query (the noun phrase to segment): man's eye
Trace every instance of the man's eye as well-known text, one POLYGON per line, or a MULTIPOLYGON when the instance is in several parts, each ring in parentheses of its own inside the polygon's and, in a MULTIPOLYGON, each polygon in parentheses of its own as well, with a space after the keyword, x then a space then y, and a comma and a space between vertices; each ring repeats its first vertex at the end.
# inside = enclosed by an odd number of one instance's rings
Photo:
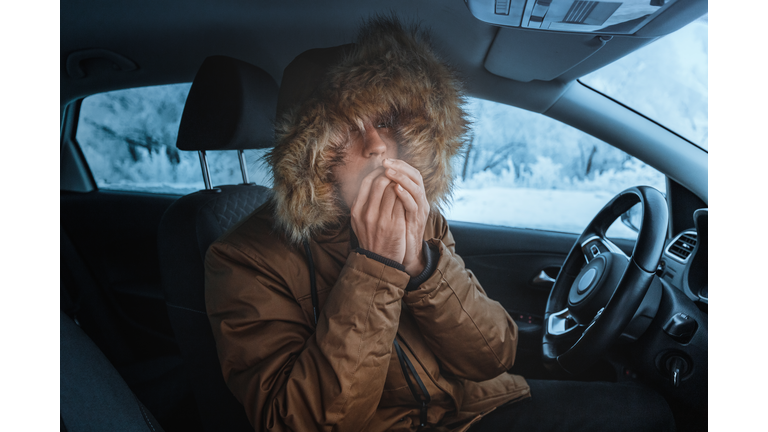
POLYGON ((386 128, 388 127, 386 123, 382 122, 377 125, 377 128, 386 128))

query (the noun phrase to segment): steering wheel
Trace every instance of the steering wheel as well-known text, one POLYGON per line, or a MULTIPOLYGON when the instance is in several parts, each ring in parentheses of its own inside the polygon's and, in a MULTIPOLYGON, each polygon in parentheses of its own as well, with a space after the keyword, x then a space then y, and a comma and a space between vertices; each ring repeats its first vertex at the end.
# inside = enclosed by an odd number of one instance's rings
POLYGON ((627 326, 643 300, 656 272, 666 239, 668 219, 668 208, 665 198, 661 192, 649 186, 630 187, 616 196, 607 203, 589 224, 571 249, 558 275, 548 298, 545 314, 545 328, 542 347, 544 365, 551 370, 563 370, 572 374, 583 371, 601 357, 627 326), (631 257, 625 254, 605 236, 606 231, 617 218, 637 203, 642 205, 642 222, 631 257))

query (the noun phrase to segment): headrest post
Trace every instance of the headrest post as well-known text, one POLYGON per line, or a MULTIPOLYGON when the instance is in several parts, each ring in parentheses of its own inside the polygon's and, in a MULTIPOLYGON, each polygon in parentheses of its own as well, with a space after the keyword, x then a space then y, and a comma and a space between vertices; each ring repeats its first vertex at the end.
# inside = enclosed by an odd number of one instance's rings
POLYGON ((198 152, 200 160, 205 188, 207 190, 211 190, 212 188, 210 176, 207 162, 206 153, 203 149, 198 152))
POLYGON ((240 149, 239 148, 238 153, 241 170, 243 178, 243 184, 247 184, 246 185, 250 184, 248 176, 248 173, 246 163, 246 159, 244 154, 244 150, 240 149))

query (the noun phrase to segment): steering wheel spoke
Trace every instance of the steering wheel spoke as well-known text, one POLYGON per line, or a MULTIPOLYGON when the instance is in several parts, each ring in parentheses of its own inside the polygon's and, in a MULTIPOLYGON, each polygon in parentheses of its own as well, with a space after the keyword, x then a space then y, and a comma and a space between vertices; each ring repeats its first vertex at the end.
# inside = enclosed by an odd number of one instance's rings
POLYGON ((552 336, 556 338, 564 337, 576 333, 581 334, 579 329, 583 330, 584 326, 577 323, 572 317, 568 308, 567 308, 550 315, 547 321, 547 332, 552 336))
POLYGON ((621 255, 628 259, 630 258, 626 253, 610 240, 604 237, 602 237, 598 240, 608 249, 609 252, 616 254, 621 255))
POLYGON ((631 259, 627 254, 614 243, 605 237, 595 235, 589 237, 581 243, 581 250, 587 264, 600 254, 611 253, 621 255, 627 259, 631 259))

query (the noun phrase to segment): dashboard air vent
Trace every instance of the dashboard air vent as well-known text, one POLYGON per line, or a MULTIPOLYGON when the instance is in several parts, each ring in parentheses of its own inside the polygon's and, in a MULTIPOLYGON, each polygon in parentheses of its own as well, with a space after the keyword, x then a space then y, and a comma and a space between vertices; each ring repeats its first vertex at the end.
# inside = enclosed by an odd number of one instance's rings
POLYGON ((688 232, 683 234, 675 240, 673 244, 669 247, 668 252, 683 261, 684 261, 690 256, 693 251, 697 241, 696 233, 688 232))

